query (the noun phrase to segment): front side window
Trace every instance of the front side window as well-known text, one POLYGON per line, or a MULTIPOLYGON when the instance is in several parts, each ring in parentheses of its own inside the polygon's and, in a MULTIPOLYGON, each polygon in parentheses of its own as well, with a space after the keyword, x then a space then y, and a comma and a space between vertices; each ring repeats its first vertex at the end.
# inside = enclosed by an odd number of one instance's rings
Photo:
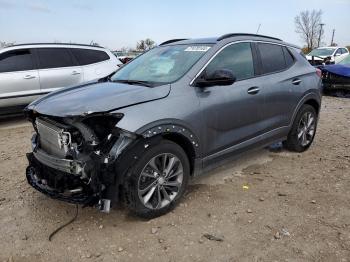
POLYGON ((341 49, 338 49, 335 54, 336 55, 341 55, 342 53, 341 49))
POLYGON ((32 55, 29 49, 19 49, 21 50, 16 50, 5 52, 7 53, 0 54, 0 73, 7 72, 24 71, 29 70, 33 70, 34 66, 33 62, 32 55))
POLYGON ((236 78, 236 80, 240 80, 252 77, 254 76, 254 66, 252 52, 250 43, 236 43, 238 44, 233 44, 227 47, 220 52, 209 64, 205 70, 205 75, 210 76, 215 70, 226 69, 231 70, 233 74, 236 78))
POLYGON ((263 74, 271 73, 281 71, 285 69, 286 69, 286 64, 284 54, 283 47, 279 45, 260 43, 258 45, 258 51, 259 49, 262 64, 262 68, 263 74))
POLYGON ((137 81, 146 83, 154 86, 164 84, 171 83, 181 78, 211 47, 211 45, 205 44, 190 44, 188 45, 174 45, 157 47, 136 58, 117 71, 111 78, 111 81, 131 83, 137 81))
POLYGON ((39 48, 38 47, 37 52, 39 59, 39 68, 42 69, 58 68, 76 66, 75 62, 66 48, 39 48))

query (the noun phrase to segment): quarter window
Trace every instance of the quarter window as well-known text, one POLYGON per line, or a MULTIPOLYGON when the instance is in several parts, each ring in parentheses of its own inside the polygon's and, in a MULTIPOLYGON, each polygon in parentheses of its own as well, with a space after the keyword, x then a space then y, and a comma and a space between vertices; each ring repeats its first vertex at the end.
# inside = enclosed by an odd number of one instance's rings
POLYGON ((23 49, 19 50, 15 50, 6 52, 7 53, 0 54, 0 73, 7 72, 24 71, 29 70, 33 70, 34 66, 33 62, 32 55, 29 49, 23 49))
POLYGON ((262 65, 262 70, 264 74, 281 71, 285 69, 286 69, 286 61, 284 56, 284 52, 282 46, 279 45, 260 43, 258 45, 258 49, 260 53, 262 65))
POLYGON ((286 68, 287 68, 291 67, 294 63, 294 58, 291 53, 288 49, 289 48, 283 47, 283 51, 285 59, 286 68))
POLYGON ((56 68, 67 67, 76 66, 76 65, 67 49, 63 48, 39 48, 38 47, 37 52, 39 59, 39 68, 42 69, 56 68))
POLYGON ((77 60, 80 66, 81 65, 87 65, 96 63, 108 60, 110 59, 109 55, 105 52, 104 51, 88 49, 72 48, 71 50, 73 54, 77 60))
POLYGON ((207 67, 205 71, 206 75, 211 75, 215 70, 226 69, 231 70, 237 80, 248 78, 254 76, 254 66, 252 52, 250 43, 236 43, 238 44, 233 44, 227 47, 218 54, 210 63, 207 67))

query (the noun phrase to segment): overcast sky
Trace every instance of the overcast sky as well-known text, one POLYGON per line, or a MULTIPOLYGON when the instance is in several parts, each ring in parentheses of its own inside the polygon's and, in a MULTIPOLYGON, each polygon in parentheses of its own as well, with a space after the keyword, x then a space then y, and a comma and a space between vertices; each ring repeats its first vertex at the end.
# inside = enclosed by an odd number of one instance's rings
POLYGON ((0 0, 0 41, 22 43, 59 41, 64 42, 89 43, 93 40, 103 46, 113 49, 118 49, 122 47, 134 47, 137 40, 151 38, 158 43, 173 38, 193 38, 213 36, 219 36, 226 33, 238 32, 255 33, 261 22, 261 28, 259 33, 274 36, 295 44, 302 45, 299 36, 295 33, 294 18, 300 11, 307 9, 322 9, 325 26, 325 43, 330 44, 332 29, 336 29, 335 42, 341 45, 350 45, 350 0, 248 0, 244 1, 222 0, 174 0, 170 1, 164 0, 126 0, 122 1, 114 0, 27 0, 0 0))

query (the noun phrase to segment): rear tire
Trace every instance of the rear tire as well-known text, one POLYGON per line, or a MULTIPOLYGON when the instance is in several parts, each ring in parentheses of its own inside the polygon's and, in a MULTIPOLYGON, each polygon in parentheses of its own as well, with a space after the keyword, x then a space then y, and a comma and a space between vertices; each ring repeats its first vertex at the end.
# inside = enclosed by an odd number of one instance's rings
POLYGON ((128 171, 123 185, 124 199, 126 204, 131 211, 142 218, 151 219, 162 215, 172 210, 183 195, 187 186, 190 174, 190 166, 188 158, 183 149, 175 143, 167 140, 161 140, 159 143, 152 146, 144 153, 128 171))
POLYGON ((283 142, 284 147, 290 151, 299 152, 303 152, 307 150, 311 145, 313 141, 314 137, 316 133, 317 121, 318 120, 316 110, 310 105, 304 104, 300 109, 296 116, 291 129, 288 135, 287 140, 283 142))

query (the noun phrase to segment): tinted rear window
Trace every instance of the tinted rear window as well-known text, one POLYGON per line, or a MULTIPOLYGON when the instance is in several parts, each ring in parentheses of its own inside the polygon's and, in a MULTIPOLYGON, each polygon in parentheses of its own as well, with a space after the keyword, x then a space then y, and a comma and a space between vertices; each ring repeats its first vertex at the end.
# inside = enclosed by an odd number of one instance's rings
POLYGON ((104 61, 111 59, 110 58, 106 52, 98 50, 85 49, 75 48, 70 49, 80 65, 87 65, 96 63, 104 61))
POLYGON ((70 54, 67 49, 63 48, 39 48, 38 47, 37 52, 39 59, 39 68, 42 69, 54 68, 67 67, 76 66, 75 62, 70 54))
POLYGON ((280 71, 285 69, 286 67, 285 59, 283 50, 282 46, 270 44, 260 44, 259 42, 258 47, 262 62, 262 70, 264 74, 269 73, 280 71))
POLYGON ((20 71, 33 70, 34 66, 33 62, 32 55, 29 49, 22 49, 20 50, 15 50, 4 53, 0 55, 0 73, 3 72, 9 72, 20 71))

